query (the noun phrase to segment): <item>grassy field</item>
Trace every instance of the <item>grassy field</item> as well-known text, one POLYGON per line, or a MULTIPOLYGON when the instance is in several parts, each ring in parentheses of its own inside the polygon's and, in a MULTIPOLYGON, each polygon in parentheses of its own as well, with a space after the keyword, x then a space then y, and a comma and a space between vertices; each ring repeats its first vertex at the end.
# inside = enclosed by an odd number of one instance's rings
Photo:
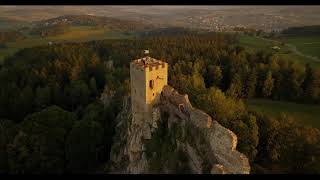
POLYGON ((308 36, 304 37, 300 36, 284 36, 278 39, 281 41, 292 44, 296 46, 298 50, 306 54, 320 58, 320 34, 319 36, 315 36, 308 36))
POLYGON ((6 44, 7 48, 3 49, 0 49, 0 63, 4 58, 12 55, 19 50, 23 48, 27 48, 36 46, 45 45, 49 43, 47 42, 59 43, 67 41, 70 42, 82 42, 94 40, 113 39, 120 39, 131 38, 135 35, 133 33, 117 32, 107 31, 109 30, 103 29, 96 29, 86 26, 75 26, 77 27, 72 27, 69 31, 63 34, 55 36, 51 36, 43 38, 38 36, 34 36, 28 35, 28 38, 15 42, 11 42, 6 44))
POLYGON ((294 117, 295 119, 312 126, 313 127, 315 127, 320 128, 320 105, 313 105, 299 104, 288 102, 279 101, 275 101, 263 99, 251 99, 246 102, 249 109, 250 110, 258 111, 260 112, 264 112, 270 115, 275 117, 279 116, 281 112, 287 113, 289 115, 294 117))
MULTIPOLYGON (((320 68, 320 62, 318 62, 314 60, 301 55, 297 54, 290 49, 289 47, 278 42, 273 40, 268 40, 258 37, 246 35, 240 35, 239 41, 241 45, 245 47, 248 52, 255 52, 261 50, 271 52, 273 51, 280 58, 290 60, 294 60, 303 64, 308 63, 312 66, 318 68, 320 68), (276 46, 280 47, 280 50, 276 51, 275 51, 270 48, 274 46, 276 46)), ((300 47, 298 41, 296 41, 296 44, 293 44, 298 48, 296 49, 300 50, 299 47, 300 47)), ((308 51, 304 51, 301 50, 302 52, 312 56, 314 54, 308 54, 308 51)), ((279 40, 286 43, 290 43, 283 40, 279 40)), ((320 51, 320 46, 319 49, 320 51)))
MULTIPOLYGON (((275 45, 275 43, 258 38, 254 36, 244 35, 240 35, 239 39, 241 46, 242 44, 245 48, 246 46, 247 51, 251 52, 255 52, 262 49, 269 51, 271 51, 271 47, 275 45)), ((281 45, 280 47, 282 47, 281 45)))

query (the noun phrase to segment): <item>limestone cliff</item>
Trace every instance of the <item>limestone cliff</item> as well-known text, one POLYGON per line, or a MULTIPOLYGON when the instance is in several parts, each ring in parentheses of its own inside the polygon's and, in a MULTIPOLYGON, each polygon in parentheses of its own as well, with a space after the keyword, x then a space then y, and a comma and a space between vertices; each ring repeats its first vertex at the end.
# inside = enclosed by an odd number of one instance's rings
POLYGON ((186 95, 182 95, 177 92, 170 86, 165 86, 161 94, 160 102, 153 109, 153 117, 142 122, 137 122, 132 117, 130 102, 130 97, 125 98, 123 106, 123 111, 118 115, 117 119, 116 134, 114 138, 114 144, 110 153, 111 163, 109 171, 112 173, 190 173, 233 174, 248 174, 250 171, 250 166, 247 157, 236 150, 237 140, 237 136, 231 131, 220 125, 217 121, 213 121, 209 115, 199 109, 193 108, 186 95))
POLYGON ((103 107, 108 107, 111 101, 115 94, 115 91, 110 89, 106 84, 104 87, 104 89, 102 93, 101 92, 100 98, 99 98, 102 103, 105 106, 103 107))

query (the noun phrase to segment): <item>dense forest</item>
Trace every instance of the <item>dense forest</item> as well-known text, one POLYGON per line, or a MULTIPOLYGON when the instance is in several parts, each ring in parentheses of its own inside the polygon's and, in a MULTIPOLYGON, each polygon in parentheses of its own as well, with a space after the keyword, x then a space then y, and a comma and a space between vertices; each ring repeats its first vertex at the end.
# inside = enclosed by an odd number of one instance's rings
POLYGON ((215 33, 187 33, 182 35, 164 34, 129 40, 108 40, 83 43, 69 43, 25 49, 6 59, 1 67, 0 76, 0 145, 0 172, 5 173, 29 173, 98 172, 108 163, 116 116, 121 110, 122 98, 129 93, 129 61, 141 56, 141 50, 149 48, 153 57, 169 62, 169 84, 182 93, 187 93, 193 105, 205 111, 221 124, 235 132, 238 137, 238 150, 249 157, 253 173, 320 173, 320 134, 319 130, 300 123, 293 117, 284 114, 276 118, 260 113, 248 111, 243 101, 244 99, 257 97, 303 103, 320 104, 320 72, 307 64, 303 65, 290 61, 283 60, 272 54, 262 51, 251 54, 238 44, 237 36, 229 34, 215 33), (105 87, 116 92, 109 105, 103 105, 98 97, 105 87), (110 60, 114 61, 111 70, 107 65, 110 60))
POLYGON ((282 33, 286 35, 304 35, 302 36, 318 35, 320 32, 320 27, 319 25, 315 25, 313 26, 307 26, 297 27, 293 27, 283 30, 282 33))
POLYGON ((187 29, 182 27, 164 27, 162 28, 158 28, 147 30, 142 31, 137 33, 139 37, 143 37, 143 38, 155 36, 162 36, 175 35, 179 34, 180 35, 184 35, 197 34, 200 32, 191 29, 187 29))

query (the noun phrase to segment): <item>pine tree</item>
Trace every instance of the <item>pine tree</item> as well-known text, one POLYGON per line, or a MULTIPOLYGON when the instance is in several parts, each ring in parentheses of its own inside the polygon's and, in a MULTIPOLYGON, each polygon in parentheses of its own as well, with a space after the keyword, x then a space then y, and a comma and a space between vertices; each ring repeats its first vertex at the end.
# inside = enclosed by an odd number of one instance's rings
POLYGON ((256 70, 254 69, 252 69, 250 73, 250 74, 247 75, 246 88, 246 96, 249 98, 254 97, 256 92, 256 88, 257 80, 256 70))
POLYGON ((239 98, 243 97, 242 90, 243 87, 240 75, 237 73, 236 73, 231 81, 230 87, 229 88, 226 93, 227 95, 235 98, 239 98))
POLYGON ((23 117, 32 111, 33 107, 34 94, 32 88, 30 86, 26 86, 22 91, 20 95, 20 108, 19 106, 20 114, 20 118, 23 119, 23 117))
POLYGON ((44 86, 46 87, 41 88, 43 87, 38 87, 36 90, 36 94, 35 101, 36 107, 39 111, 40 110, 44 108, 49 105, 50 105, 51 101, 51 90, 49 86, 44 86))
POLYGON ((92 96, 95 97, 98 95, 98 92, 95 78, 93 77, 91 77, 90 80, 89 85, 92 96))
POLYGON ((320 100, 320 72, 313 69, 308 65, 306 67, 305 73, 306 72, 305 78, 302 84, 302 88, 304 91, 304 96, 305 101, 310 102, 319 102, 320 100))
POLYGON ((207 75, 206 77, 207 87, 215 86, 219 87, 222 79, 223 78, 222 71, 220 66, 214 66, 210 65, 208 69, 207 75))
POLYGON ((270 70, 267 74, 266 78, 263 84, 263 87, 262 92, 264 97, 270 97, 272 93, 272 91, 274 84, 274 79, 272 78, 272 74, 270 70))

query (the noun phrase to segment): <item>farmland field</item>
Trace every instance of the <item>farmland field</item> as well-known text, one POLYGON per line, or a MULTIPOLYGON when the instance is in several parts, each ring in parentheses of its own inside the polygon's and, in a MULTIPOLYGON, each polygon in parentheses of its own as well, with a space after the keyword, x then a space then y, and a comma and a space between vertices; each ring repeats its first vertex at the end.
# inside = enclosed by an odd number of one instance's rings
POLYGON ((288 102, 281 101, 277 101, 262 99, 251 99, 246 102, 249 109, 250 110, 252 110, 269 114, 275 117, 280 115, 281 111, 293 117, 301 122, 305 123, 314 127, 320 128, 320 105, 315 105, 299 104, 288 102))

